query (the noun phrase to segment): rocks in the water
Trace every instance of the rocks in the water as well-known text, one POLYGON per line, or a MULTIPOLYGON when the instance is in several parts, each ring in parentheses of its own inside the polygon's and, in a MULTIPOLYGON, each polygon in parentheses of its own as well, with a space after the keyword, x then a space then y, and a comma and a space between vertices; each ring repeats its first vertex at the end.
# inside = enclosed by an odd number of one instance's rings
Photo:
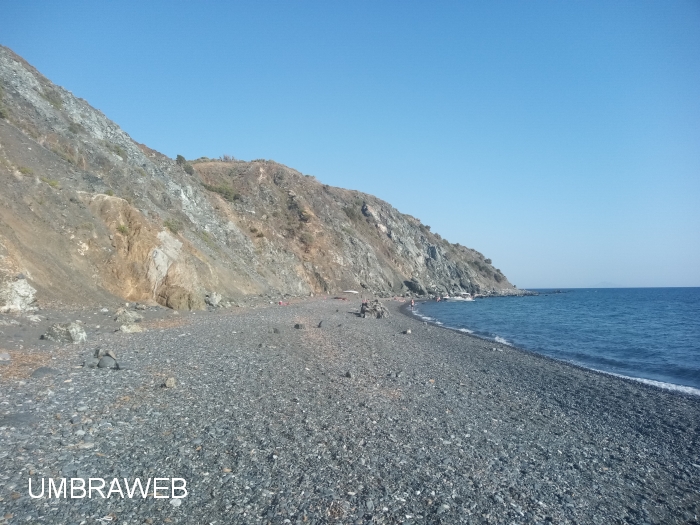
POLYGON ((141 326, 134 324, 124 324, 120 326, 119 331, 123 332, 124 333, 139 333, 144 331, 144 330, 141 326))
POLYGON ((296 323, 294 326, 295 330, 296 329, 304 330, 305 329, 305 325, 302 323, 296 323))
POLYGON ((45 334, 41 335, 41 339, 57 342, 64 342, 76 344, 82 343, 87 341, 87 336, 81 322, 76 321, 71 323, 55 324, 50 327, 45 334))
POLYGON ((0 286, 0 313, 33 311, 37 309, 34 307, 36 290, 29 284, 24 276, 20 274, 13 281, 7 282, 0 286))
POLYGON ((210 294, 205 295, 205 303, 210 306, 213 307, 218 307, 222 301, 222 297, 219 293, 215 292, 211 292, 210 294))
POLYGON ((168 388, 174 388, 176 385, 176 381, 174 377, 168 377, 165 381, 163 385, 163 387, 168 388))
POLYGON ((143 316, 136 312, 128 310, 125 308, 119 308, 116 313, 115 320, 118 324, 126 325, 135 323, 139 322, 143 320, 143 316))
POLYGON ((387 308, 377 299, 370 302, 363 303, 361 307, 360 314, 363 318, 369 317, 374 318, 385 318, 389 316, 389 312, 387 308))

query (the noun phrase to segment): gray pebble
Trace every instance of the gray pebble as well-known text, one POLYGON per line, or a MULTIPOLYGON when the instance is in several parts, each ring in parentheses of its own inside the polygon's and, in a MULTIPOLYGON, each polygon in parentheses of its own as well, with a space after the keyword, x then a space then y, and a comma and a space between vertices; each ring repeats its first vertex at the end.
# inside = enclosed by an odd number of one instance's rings
POLYGON ((115 368, 117 363, 116 360, 109 356, 104 355, 106 356, 101 357, 98 363, 98 368, 115 368))
POLYGON ((50 367, 40 367, 32 372, 31 377, 34 378, 40 378, 48 376, 52 376, 59 375, 60 371, 50 367))

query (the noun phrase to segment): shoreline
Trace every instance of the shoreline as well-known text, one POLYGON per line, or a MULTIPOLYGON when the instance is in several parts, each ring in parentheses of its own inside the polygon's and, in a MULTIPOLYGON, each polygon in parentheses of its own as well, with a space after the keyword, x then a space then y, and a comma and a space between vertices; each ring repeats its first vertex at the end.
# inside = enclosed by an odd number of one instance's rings
MULTIPOLYGON (((495 345, 504 345, 522 352, 586 371, 611 377, 614 377, 624 381, 629 381, 653 389, 657 389, 674 393, 681 396, 688 396, 692 398, 700 398, 700 388, 657 380, 648 378, 631 376, 597 369, 581 364, 557 358, 518 346, 514 344, 483 337, 472 332, 468 332, 458 328, 448 326, 431 318, 431 320, 422 319, 419 315, 410 309, 410 304, 400 307, 400 312, 406 316, 429 324, 438 328, 442 328, 448 330, 467 336, 492 343, 495 345)), ((430 302, 430 300, 416 301, 416 305, 423 302, 430 302)))
POLYGON ((698 523, 700 404, 699 400, 578 368, 562 362, 431 325, 402 314, 400 302, 384 301, 391 314, 387 319, 360 319, 359 302, 314 298, 287 306, 272 305, 178 316, 175 324, 153 322, 140 334, 103 333, 83 345, 26 349, 27 355, 48 358, 44 374, 8 378, 0 368, 0 468, 0 502, 11 518, 0 517, 2 525, 42 518, 48 523, 80 522, 113 514, 118 523, 143 523, 147 518, 174 523, 336 523, 591 523, 633 522, 698 523), (184 478, 190 494, 175 505, 169 499, 125 500, 33 500, 26 491, 30 471, 33 479, 70 477, 121 478, 184 478), (123 370, 91 369, 80 366, 97 345, 115 352, 123 370), (175 378, 175 387, 162 387, 168 377, 175 378))

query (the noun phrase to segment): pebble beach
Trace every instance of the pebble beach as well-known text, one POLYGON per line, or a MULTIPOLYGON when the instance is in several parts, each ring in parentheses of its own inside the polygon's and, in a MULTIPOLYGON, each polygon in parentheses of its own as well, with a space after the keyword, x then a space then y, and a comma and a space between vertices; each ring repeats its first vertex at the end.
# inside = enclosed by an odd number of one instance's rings
POLYGON ((510 347, 424 323, 406 312, 406 303, 384 300, 391 316, 383 319, 360 318, 358 302, 315 297, 284 306, 270 305, 163 316, 144 323, 145 333, 99 333, 81 345, 28 346, 13 352, 10 364, 0 364, 0 524, 28 523, 345 524, 443 523, 700 524, 700 399, 580 368, 510 347), (142 479, 184 478, 188 496, 181 498, 127 497, 33 498, 27 489, 31 477, 35 494, 45 479, 142 479), (120 370, 83 366, 98 348, 115 354, 120 370))

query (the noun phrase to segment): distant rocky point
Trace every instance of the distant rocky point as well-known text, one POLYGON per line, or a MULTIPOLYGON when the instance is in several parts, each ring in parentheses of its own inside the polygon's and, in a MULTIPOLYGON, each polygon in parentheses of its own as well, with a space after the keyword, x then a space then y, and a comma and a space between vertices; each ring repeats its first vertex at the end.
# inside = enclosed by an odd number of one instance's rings
MULTIPOLYGON (((183 310, 234 305, 247 296, 285 297, 358 290, 367 295, 471 293, 506 295, 521 294, 491 262, 476 250, 448 242, 416 218, 403 214, 387 203, 370 195, 325 185, 286 166, 263 160, 244 162, 225 156, 220 159, 174 160, 136 142, 98 110, 54 84, 8 48, 0 47, 0 306, 4 311, 29 310, 35 305, 98 305, 117 298, 183 310)), ((465 229, 482 227, 477 223, 464 225, 465 229)))

